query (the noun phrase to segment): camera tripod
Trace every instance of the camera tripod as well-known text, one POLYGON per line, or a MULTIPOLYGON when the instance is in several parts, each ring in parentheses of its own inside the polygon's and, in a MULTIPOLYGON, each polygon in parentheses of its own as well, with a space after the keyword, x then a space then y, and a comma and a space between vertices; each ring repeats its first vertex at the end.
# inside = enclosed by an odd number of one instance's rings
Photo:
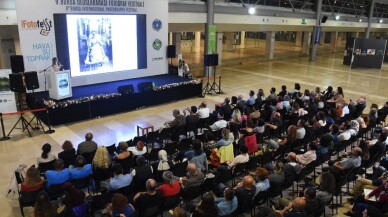
POLYGON ((207 82, 205 86, 203 87, 202 94, 203 98, 206 94, 212 94, 213 91, 216 94, 223 94, 223 92, 221 89, 221 77, 219 77, 219 84, 217 84, 216 79, 216 65, 215 65, 211 67, 213 67, 213 76, 212 81, 213 79, 213 83, 210 83, 211 75, 210 77, 209 67, 206 67, 207 73, 207 82))

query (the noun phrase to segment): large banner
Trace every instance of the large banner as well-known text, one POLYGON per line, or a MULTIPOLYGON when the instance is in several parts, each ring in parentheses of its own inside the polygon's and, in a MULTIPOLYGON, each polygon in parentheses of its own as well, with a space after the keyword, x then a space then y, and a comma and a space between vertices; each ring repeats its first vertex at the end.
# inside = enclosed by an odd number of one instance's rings
POLYGON ((1 70, 0 68, 0 113, 4 113, 13 112, 17 111, 16 104, 15 96, 14 92, 10 92, 9 81, 9 75, 12 71, 9 69, 1 70))
POLYGON ((216 26, 214 25, 209 25, 208 28, 208 35, 209 33, 208 42, 208 54, 215 54, 217 52, 216 45, 217 42, 216 37, 216 26))
MULTIPOLYGON (((45 90, 44 73, 39 73, 52 65, 51 59, 62 51, 57 50, 57 43, 64 44, 83 46, 99 45, 89 50, 86 58, 81 61, 87 65, 87 71, 96 67, 95 60, 99 59, 105 62, 109 62, 108 57, 127 55, 127 62, 120 60, 120 65, 110 66, 118 72, 106 72, 90 75, 72 77, 72 86, 78 86, 154 75, 167 73, 167 66, 168 62, 165 56, 168 42, 168 0, 143 0, 139 1, 123 0, 41 0, 37 1, 27 0, 16 0, 16 8, 21 50, 23 56, 26 71, 38 71, 40 89, 35 91, 45 90), (130 57, 132 50, 128 49, 128 45, 122 46, 111 37, 114 30, 117 38, 128 29, 133 28, 134 22, 129 22, 131 18, 116 20, 111 15, 145 15, 145 30, 146 34, 139 38, 124 40, 119 37, 119 42, 138 40, 144 40, 146 54, 143 52, 141 66, 136 69, 131 62, 135 61, 130 57), (88 15, 106 16, 98 20, 92 17, 80 18, 75 17, 73 24, 68 20, 68 25, 77 26, 71 29, 65 26, 56 27, 55 22, 61 14, 88 15), (79 37, 74 41, 64 40, 55 34, 59 29, 67 31, 75 31, 87 33, 83 35, 76 32, 72 35, 79 37), (104 49, 98 41, 102 41, 100 32, 111 33, 103 36, 105 45, 104 49), (106 55, 97 55, 97 51, 106 53, 106 55), (109 45, 112 52, 108 53, 109 45), (96 36, 92 35, 95 31, 96 36)), ((60 61, 68 61, 75 56, 67 55, 68 60, 58 60, 60 61)), ((50 73, 50 69, 44 72, 50 73)))

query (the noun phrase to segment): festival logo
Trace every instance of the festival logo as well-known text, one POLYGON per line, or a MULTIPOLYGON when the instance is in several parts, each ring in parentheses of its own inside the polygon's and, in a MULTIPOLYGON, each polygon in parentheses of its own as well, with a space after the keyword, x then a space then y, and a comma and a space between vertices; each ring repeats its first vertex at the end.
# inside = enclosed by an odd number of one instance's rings
POLYGON ((162 27, 162 21, 158 19, 155 19, 152 24, 152 26, 155 31, 159 31, 162 27))
POLYGON ((30 20, 22 19, 21 22, 21 28, 24 30, 40 30, 40 34, 44 36, 48 36, 53 26, 53 22, 50 19, 46 18, 42 20, 30 20))
POLYGON ((155 39, 153 43, 153 47, 155 50, 159 50, 161 48, 162 44, 161 40, 157 39, 155 39))

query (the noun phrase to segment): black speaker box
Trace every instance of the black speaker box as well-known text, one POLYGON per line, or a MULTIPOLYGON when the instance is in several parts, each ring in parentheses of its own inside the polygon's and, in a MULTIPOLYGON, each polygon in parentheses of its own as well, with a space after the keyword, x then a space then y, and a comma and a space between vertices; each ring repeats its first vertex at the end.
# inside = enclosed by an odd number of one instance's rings
POLYGON ((25 78, 25 82, 27 90, 34 90, 39 88, 39 83, 37 73, 36 71, 30 71, 32 72, 28 72, 24 73, 25 78))
POLYGON ((139 92, 142 92, 153 91, 153 82, 142 82, 138 84, 138 88, 139 92))
POLYGON ((134 88, 132 84, 128 85, 125 85, 118 87, 118 92, 123 95, 133 94, 134 92, 134 88))
POLYGON ((23 82, 22 74, 16 73, 12 73, 14 74, 9 74, 9 78, 10 90, 13 92, 25 92, 25 88, 23 82))
POLYGON ((175 58, 176 56, 176 46, 174 45, 168 45, 167 48, 167 58, 175 58))
POLYGON ((328 18, 326 15, 324 15, 321 20, 321 23, 325 23, 328 18))
POLYGON ((11 57, 10 55, 11 69, 13 73, 25 72, 23 71, 25 70, 24 67, 23 56, 21 55, 12 55, 11 57))
POLYGON ((213 64, 214 66, 218 66, 218 57, 219 59, 218 54, 213 54, 213 64))
POLYGON ((217 66, 218 64, 218 54, 205 54, 204 57, 204 62, 205 66, 217 66))

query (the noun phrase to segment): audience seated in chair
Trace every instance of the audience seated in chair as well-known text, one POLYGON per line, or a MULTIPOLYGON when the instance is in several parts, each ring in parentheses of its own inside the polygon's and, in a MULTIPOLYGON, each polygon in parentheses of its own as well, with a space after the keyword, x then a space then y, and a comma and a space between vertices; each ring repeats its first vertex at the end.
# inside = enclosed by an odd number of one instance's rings
POLYGON ((76 158, 74 168, 70 168, 70 171, 71 179, 81 179, 86 177, 92 174, 92 168, 91 164, 85 164, 85 159, 83 156, 79 155, 76 158))
POLYGON ((235 190, 235 194, 237 198, 238 202, 238 206, 237 211, 238 213, 242 213, 248 210, 252 205, 252 200, 254 196, 256 191, 256 187, 255 187, 253 178, 250 176, 245 176, 242 182, 238 183, 238 185, 234 188, 235 190))
POLYGON ((63 184, 64 193, 64 197, 62 200, 63 202, 66 206, 66 213, 69 215, 74 216, 73 209, 74 208, 83 204, 84 202, 85 204, 85 193, 81 190, 77 190, 72 183, 68 182, 67 182, 63 184))
POLYGON ((38 157, 37 161, 37 165, 39 165, 41 163, 47 163, 52 161, 56 159, 56 157, 55 155, 51 153, 51 145, 48 143, 47 143, 42 146, 42 153, 40 157, 38 157))
POLYGON ((185 116, 181 115, 179 110, 174 108, 173 113, 174 120, 170 121, 165 123, 165 127, 170 128, 185 126, 186 124, 186 120, 185 116))
POLYGON ((112 176, 112 162, 110 156, 106 147, 104 146, 99 146, 97 150, 94 157, 92 162, 93 178, 96 183, 97 188, 98 187, 106 187, 107 182, 112 176))
POLYGON ((235 196, 233 188, 229 188, 229 187, 224 190, 223 197, 221 198, 215 198, 215 203, 217 204, 218 210, 218 215, 221 216, 225 216, 230 215, 236 211, 238 206, 238 201, 236 196, 235 196))
POLYGON ((348 216, 353 216, 358 213, 359 214, 363 212, 367 207, 368 205, 372 205, 377 207, 378 208, 382 208, 382 206, 388 203, 388 179, 385 179, 383 184, 371 192, 367 195, 363 196, 362 195, 357 198, 353 207, 352 210, 344 214, 348 216), (370 197, 371 199, 372 197, 376 197, 376 201, 369 201, 370 197))
POLYGON ((134 156, 145 155, 143 154, 147 153, 147 148, 145 146, 143 141, 138 141, 136 145, 136 146, 129 147, 127 150, 131 152, 134 156))
POLYGON ((76 156, 76 152, 71 141, 67 140, 63 143, 62 147, 63 151, 58 154, 58 158, 63 160, 64 164, 64 167, 68 168, 70 165, 74 165, 75 160, 76 156))
POLYGON ((234 168, 237 164, 246 163, 249 161, 248 148, 246 146, 242 145, 243 146, 239 146, 239 148, 240 154, 235 157, 230 163, 230 161, 226 161, 225 164, 227 165, 228 169, 230 169, 234 168))
POLYGON ((115 217, 116 216, 120 216, 124 215, 126 217, 130 217, 135 216, 135 209, 128 201, 127 197, 119 193, 115 193, 112 198, 111 203, 108 204, 106 209, 109 216, 115 217))
POLYGON ((173 175, 173 173, 169 171, 165 171, 163 174, 163 176, 164 184, 163 184, 159 186, 159 190, 161 194, 162 197, 166 197, 173 196, 179 194, 181 187, 179 182, 173 175))
POLYGON ((145 181, 153 177, 153 170, 152 166, 148 165, 145 160, 145 157, 143 156, 138 156, 136 159, 136 164, 137 164, 132 171, 131 174, 133 178, 134 183, 135 191, 143 191, 145 188, 145 181))
POLYGON ((215 202, 215 198, 213 194, 209 192, 208 192, 204 194, 202 199, 200 203, 198 205, 193 212, 191 216, 194 217, 218 217, 219 215, 219 211, 217 207, 215 202))
POLYGON ((85 141, 81 142, 78 146, 77 153, 79 155, 81 155, 85 153, 95 152, 96 151, 98 146, 96 142, 93 141, 93 134, 91 132, 87 132, 85 136, 85 141))
POLYGON ((218 113, 217 116, 218 120, 211 125, 210 128, 213 131, 218 131, 226 127, 227 127, 228 122, 226 120, 225 122, 224 115, 222 113, 218 113))
POLYGON ((259 192, 263 191, 267 191, 270 187, 270 183, 268 177, 269 177, 269 173, 267 169, 261 167, 257 167, 256 172, 256 181, 255 188, 256 186, 256 191, 254 195, 254 198, 259 192))
POLYGON ((203 146, 201 141, 197 139, 194 139, 192 143, 193 145, 193 150, 191 150, 185 153, 185 157, 187 158, 190 163, 194 163, 196 166, 196 168, 203 172, 209 171, 208 170, 208 163, 207 159, 206 154, 203 150, 203 146))
POLYGON ((139 210, 140 216, 156 216, 159 212, 159 205, 160 207, 162 197, 158 189, 157 190, 157 185, 156 181, 152 179, 148 179, 145 184, 146 186, 146 191, 137 193, 134 197, 134 204, 137 210, 139 210))
POLYGON ((331 200, 335 190, 335 187, 336 185, 334 176, 329 172, 322 172, 322 173, 319 178, 320 180, 319 186, 317 191, 316 194, 316 198, 320 204, 325 204, 331 200))
POLYGON ((202 170, 197 169, 196 165, 193 163, 189 163, 187 166, 188 176, 186 177, 180 177, 180 181, 182 189, 187 188, 199 186, 204 182, 204 174, 200 171, 202 170))
POLYGON ((122 164, 114 164, 113 167, 114 176, 113 177, 109 182, 107 186, 107 190, 109 191, 113 191, 130 185, 132 181, 132 176, 129 174, 123 174, 123 169, 121 165, 122 164))
POLYGON ((24 192, 32 192, 43 188, 44 180, 40 177, 40 173, 38 169, 34 166, 31 166, 31 167, 27 169, 26 176, 21 184, 21 191, 24 192))
POLYGON ((57 159, 56 161, 55 159, 54 168, 56 170, 50 170, 46 171, 45 175, 47 180, 46 186, 49 187, 53 184, 60 184, 64 183, 69 180, 70 180, 71 176, 69 171, 68 168, 64 168, 64 165, 62 160, 61 159, 57 159))
POLYGON ((44 216, 48 216, 53 217, 57 216, 57 208, 53 206, 47 193, 43 191, 39 193, 36 199, 35 205, 34 207, 33 216, 37 217, 44 216))
POLYGON ((129 173, 131 168, 133 165, 133 159, 132 154, 129 150, 128 152, 128 146, 127 142, 120 142, 118 146, 119 150, 119 152, 114 158, 114 159, 116 163, 120 163, 122 166, 124 174, 125 174, 129 173))

